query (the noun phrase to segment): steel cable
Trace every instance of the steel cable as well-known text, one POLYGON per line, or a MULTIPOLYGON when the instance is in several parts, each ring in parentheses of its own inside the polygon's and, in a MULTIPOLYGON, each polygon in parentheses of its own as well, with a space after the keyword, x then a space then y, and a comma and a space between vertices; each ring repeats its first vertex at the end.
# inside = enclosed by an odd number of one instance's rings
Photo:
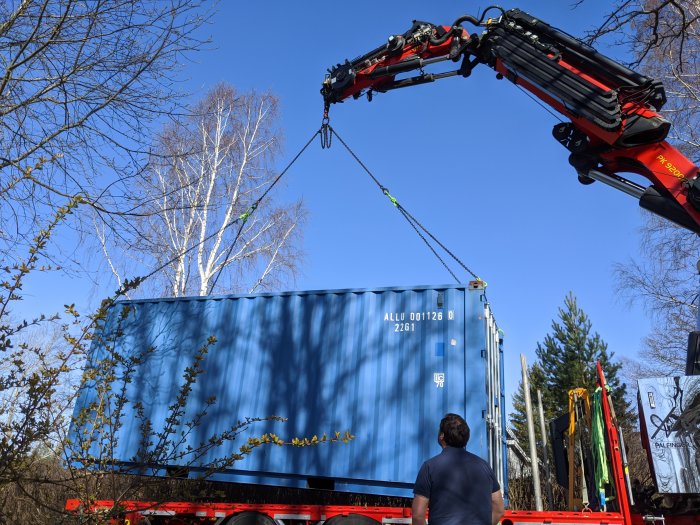
POLYGON ((397 208, 423 241, 455 280, 458 284, 460 281, 444 260, 421 232, 420 229, 441 248, 467 272, 478 281, 483 281, 470 269, 411 214, 394 198, 390 194, 387 188, 380 182, 355 153, 335 130, 329 126, 331 135, 335 135, 340 142, 350 154, 370 177, 379 188, 391 201, 397 208))

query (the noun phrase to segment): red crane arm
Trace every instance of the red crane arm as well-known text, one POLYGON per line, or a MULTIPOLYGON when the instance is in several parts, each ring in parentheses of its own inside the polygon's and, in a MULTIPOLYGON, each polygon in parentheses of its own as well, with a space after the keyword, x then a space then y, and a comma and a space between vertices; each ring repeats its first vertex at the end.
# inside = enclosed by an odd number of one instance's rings
POLYGON ((391 36, 386 44, 362 56, 329 69, 321 90, 327 112, 331 104, 366 94, 370 100, 373 93, 421 84, 456 75, 468 77, 475 66, 482 63, 496 71, 499 78, 505 78, 526 90, 569 119, 566 123, 555 125, 553 136, 570 151, 569 161, 584 184, 599 180, 638 198, 641 206, 682 226, 700 234, 700 169, 665 140, 671 125, 659 112, 666 101, 663 85, 657 80, 638 73, 597 52, 594 48, 518 9, 504 11, 499 8, 488 8, 499 10, 500 17, 487 19, 463 16, 447 27, 418 21, 404 34, 391 36), (424 68, 434 63, 449 60, 462 63, 456 70, 434 74, 426 73, 424 68), (620 176, 619 173, 634 173, 649 179, 651 186, 645 187, 620 176), (469 34, 462 26, 465 21, 484 29, 481 34, 469 34), (419 75, 398 79, 397 75, 419 70, 419 75))

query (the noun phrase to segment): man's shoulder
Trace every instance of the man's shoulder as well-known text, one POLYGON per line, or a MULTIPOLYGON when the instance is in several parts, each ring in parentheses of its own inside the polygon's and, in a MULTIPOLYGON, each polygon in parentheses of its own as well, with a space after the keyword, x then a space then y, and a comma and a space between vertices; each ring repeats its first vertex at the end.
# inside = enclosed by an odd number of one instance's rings
POLYGON ((479 456, 468 451, 466 449, 453 447, 447 447, 438 454, 426 460, 425 463, 432 464, 450 463, 456 461, 463 461, 484 463, 488 465, 488 463, 479 456))
POLYGON ((428 459, 424 462, 428 467, 445 465, 450 466, 454 465, 455 462, 462 463, 477 464, 491 468, 488 462, 479 456, 462 448, 447 447, 440 453, 428 459))
POLYGON ((489 466, 488 462, 481 457, 475 454, 465 450, 465 455, 464 457, 470 461, 477 463, 483 464, 489 466))
POLYGON ((429 460, 431 466, 447 468, 451 468, 458 464, 472 469, 476 468, 480 471, 489 472, 493 472, 488 462, 481 457, 464 449, 450 448, 429 460))
POLYGON ((437 455, 431 457, 427 459, 423 462, 423 466, 430 466, 439 463, 440 461, 441 454, 437 454, 437 455))

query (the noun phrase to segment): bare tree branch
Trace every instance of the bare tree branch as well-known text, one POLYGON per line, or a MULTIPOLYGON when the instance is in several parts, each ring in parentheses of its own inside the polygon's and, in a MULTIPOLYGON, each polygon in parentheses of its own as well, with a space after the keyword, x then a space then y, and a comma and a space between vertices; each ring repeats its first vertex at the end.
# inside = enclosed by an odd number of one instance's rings
POLYGON ((37 225, 65 197, 81 195, 104 214, 121 214, 126 206, 133 209, 125 178, 138 171, 148 158, 149 128, 156 118, 179 111, 179 97, 174 84, 182 55, 203 45, 196 30, 208 18, 202 0, 11 0, 0 4, 0 164, 0 250, 10 255, 19 238, 32 238, 37 225))
POLYGON ((589 43, 593 43, 608 35, 613 35, 632 50, 634 58, 630 62, 630 67, 639 67, 655 55, 665 54, 671 49, 677 50, 675 66, 682 72, 685 58, 692 56, 694 50, 690 39, 696 38, 700 16, 700 8, 695 0, 645 0, 641 2, 624 0, 615 2, 605 21, 596 29, 587 34, 589 43))
POLYGON ((137 187, 144 200, 143 215, 134 220, 140 235, 133 239, 126 238, 119 245, 125 252, 141 254, 143 263, 149 267, 166 265, 160 283, 150 288, 152 293, 178 296, 187 295, 205 295, 219 291, 244 291, 277 286, 294 273, 300 257, 296 242, 300 235, 299 225, 305 216, 301 203, 277 207, 268 195, 250 215, 250 209, 277 178, 271 164, 279 150, 279 133, 276 128, 277 100, 269 94, 237 93, 231 86, 219 85, 194 107, 190 116, 178 120, 164 129, 157 139, 146 177, 137 187), (219 282, 219 275, 226 277, 219 282))

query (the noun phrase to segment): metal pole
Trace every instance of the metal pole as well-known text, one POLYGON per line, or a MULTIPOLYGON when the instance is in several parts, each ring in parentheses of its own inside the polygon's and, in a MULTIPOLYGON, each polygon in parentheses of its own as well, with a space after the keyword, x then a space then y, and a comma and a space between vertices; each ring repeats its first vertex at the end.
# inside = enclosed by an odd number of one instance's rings
POLYGON ((533 479, 535 503, 537 512, 543 510, 540 484, 538 460, 536 446, 536 442, 531 399, 527 369, 525 356, 521 353, 522 380, 525 402, 527 422, 530 450, 531 468, 533 479))
POLYGON ((627 456, 625 447, 624 438, 621 425, 617 427, 618 431, 620 444, 620 448, 623 465, 623 468, 627 491, 630 505, 635 505, 634 500, 629 473, 629 468, 627 456))
POLYGON ((591 178, 612 187, 640 200, 646 188, 622 177, 615 175, 606 174, 596 170, 591 170, 587 172, 578 172, 586 177, 591 178))
POLYGON ((547 495, 549 509, 553 511, 554 505, 554 501, 552 489, 552 485, 550 481, 550 473, 549 466, 547 435, 542 400, 541 392, 538 388, 537 392, 539 417, 540 422, 542 450, 545 472, 547 495))

